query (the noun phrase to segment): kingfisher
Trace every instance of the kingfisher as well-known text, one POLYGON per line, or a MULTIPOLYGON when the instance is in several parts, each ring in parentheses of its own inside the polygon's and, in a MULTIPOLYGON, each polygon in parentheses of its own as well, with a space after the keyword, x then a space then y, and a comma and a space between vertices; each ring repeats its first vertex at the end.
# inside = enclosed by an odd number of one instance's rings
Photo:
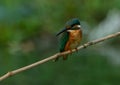
MULTIPOLYGON (((60 40, 60 44, 59 42, 60 45, 60 49, 59 47, 60 52, 62 52, 70 50, 71 52, 72 49, 76 49, 77 51, 77 48, 79 45, 82 39, 82 32, 80 22, 78 18, 74 18, 70 20, 66 23, 64 28, 59 32, 58 32, 56 36, 60 36, 58 35, 62 34, 60 40)), ((63 55, 63 60, 66 60, 68 55, 63 55)), ((57 58, 54 60, 56 61, 59 59, 57 58)))

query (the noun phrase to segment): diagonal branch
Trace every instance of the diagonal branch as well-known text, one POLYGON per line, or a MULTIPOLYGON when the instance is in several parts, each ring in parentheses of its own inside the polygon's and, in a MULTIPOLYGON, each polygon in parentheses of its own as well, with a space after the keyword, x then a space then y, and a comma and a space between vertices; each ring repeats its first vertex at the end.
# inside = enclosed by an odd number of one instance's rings
MULTIPOLYGON (((64 51, 66 52, 58 53, 54 54, 54 55, 39 61, 24 67, 11 71, 0 77, 0 81, 4 80, 9 77, 24 71, 27 70, 28 70, 34 67, 42 64, 54 59, 63 55, 70 54, 71 52, 72 51, 64 51)), ((93 41, 88 42, 82 45, 77 48, 79 50, 87 47, 93 45, 104 41, 115 37, 120 36, 120 32, 119 32, 112 34, 102 38, 98 39, 97 39, 93 41)), ((72 52, 74 52, 77 50, 73 49, 72 52)))

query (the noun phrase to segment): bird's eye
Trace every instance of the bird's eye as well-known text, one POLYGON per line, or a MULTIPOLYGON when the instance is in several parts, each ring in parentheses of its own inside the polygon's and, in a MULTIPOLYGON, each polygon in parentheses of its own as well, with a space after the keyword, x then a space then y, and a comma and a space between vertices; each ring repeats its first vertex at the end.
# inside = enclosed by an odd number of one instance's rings
POLYGON ((80 25, 75 25, 70 29, 75 30, 80 29, 80 25))

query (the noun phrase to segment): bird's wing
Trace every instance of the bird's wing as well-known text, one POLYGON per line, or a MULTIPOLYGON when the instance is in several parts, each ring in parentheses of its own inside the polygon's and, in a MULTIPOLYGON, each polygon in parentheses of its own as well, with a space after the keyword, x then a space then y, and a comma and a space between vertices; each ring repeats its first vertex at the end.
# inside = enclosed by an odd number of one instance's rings
POLYGON ((69 33, 68 32, 64 32, 62 36, 61 35, 60 44, 60 52, 66 51, 64 50, 67 42, 69 38, 69 33))

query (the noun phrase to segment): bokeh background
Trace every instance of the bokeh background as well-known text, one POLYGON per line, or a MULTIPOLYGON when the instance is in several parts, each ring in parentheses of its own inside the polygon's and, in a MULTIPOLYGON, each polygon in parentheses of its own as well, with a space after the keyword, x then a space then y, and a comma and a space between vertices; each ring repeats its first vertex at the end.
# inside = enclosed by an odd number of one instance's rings
MULTIPOLYGON (((72 18, 79 18, 81 22, 83 33, 83 39, 81 43, 82 44, 86 42, 94 40, 116 32, 120 31, 120 0, 0 0, 0 76, 1 76, 9 71, 25 66, 50 56, 59 51, 58 40, 56 36, 55 36, 58 31, 63 28, 66 21, 72 18)), ((0 85, 120 85, 120 44, 120 37, 111 39, 96 45, 90 47, 85 49, 83 49, 76 53, 74 53, 69 57, 67 61, 63 61, 61 58, 58 62, 53 62, 51 61, 44 64, 11 77, 1 82, 0 81, 0 85)))

